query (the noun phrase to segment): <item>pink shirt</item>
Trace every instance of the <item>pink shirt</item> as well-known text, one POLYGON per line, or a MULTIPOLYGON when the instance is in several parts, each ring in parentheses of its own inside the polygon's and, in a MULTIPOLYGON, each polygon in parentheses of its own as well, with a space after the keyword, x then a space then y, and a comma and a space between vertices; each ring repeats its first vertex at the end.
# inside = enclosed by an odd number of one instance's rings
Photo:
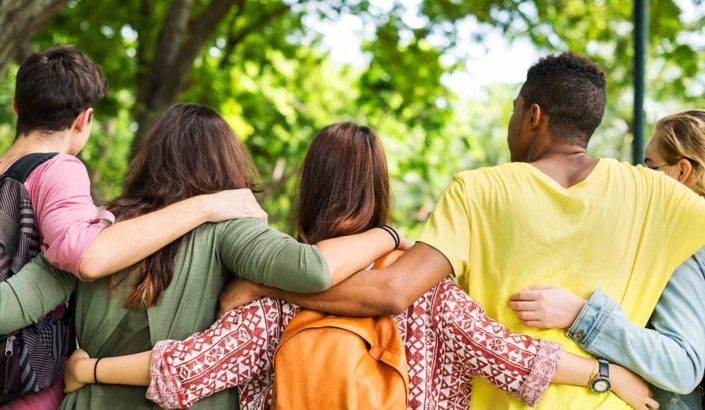
MULTIPOLYGON (((108 211, 98 212, 90 194, 90 181, 85 165, 73 155, 59 154, 35 169, 25 181, 25 186, 32 202, 35 219, 40 238, 41 249, 48 261, 58 268, 68 271, 81 278, 79 270, 81 260, 86 250, 102 230, 109 225, 101 221, 114 222, 114 216, 108 211)), ((59 378, 49 389, 22 398, 4 407, 3 410, 43 410, 56 409, 63 398, 63 378, 59 378)))

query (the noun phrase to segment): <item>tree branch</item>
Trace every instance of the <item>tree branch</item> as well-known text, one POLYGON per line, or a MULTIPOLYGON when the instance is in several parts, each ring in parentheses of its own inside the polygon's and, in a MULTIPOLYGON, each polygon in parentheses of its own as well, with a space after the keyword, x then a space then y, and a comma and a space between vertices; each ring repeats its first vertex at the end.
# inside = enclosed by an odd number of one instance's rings
POLYGON ((188 24, 192 6, 192 0, 172 0, 171 4, 164 20, 164 23, 160 32, 152 61, 147 78, 145 90, 147 110, 156 107, 153 100, 148 97, 158 95, 163 83, 161 80, 164 73, 164 69, 171 66, 178 60, 178 56, 182 43, 181 39, 183 34, 187 32, 188 24))
POLYGON ((29 41, 34 33, 40 29, 43 25, 66 5, 68 0, 0 0, 0 53, 0 76, 4 73, 8 66, 18 54, 19 49, 29 41))
POLYGON ((154 96, 154 102, 155 106, 171 103, 182 87, 187 75, 192 67, 195 59, 200 51, 208 40, 216 30, 218 26, 228 14, 229 10, 240 0, 212 0, 201 14, 196 18, 192 20, 193 24, 188 37, 182 42, 173 62, 170 66, 169 75, 163 76, 163 71, 158 71, 163 78, 158 91, 154 96))
POLYGON ((250 24, 246 26, 241 30, 237 32, 232 31, 227 40, 227 43, 223 55, 218 67, 223 68, 227 63, 227 61, 241 41, 245 39, 251 33, 261 28, 272 19, 281 15, 288 11, 290 8, 288 4, 283 4, 265 13, 264 13, 257 19, 250 24))

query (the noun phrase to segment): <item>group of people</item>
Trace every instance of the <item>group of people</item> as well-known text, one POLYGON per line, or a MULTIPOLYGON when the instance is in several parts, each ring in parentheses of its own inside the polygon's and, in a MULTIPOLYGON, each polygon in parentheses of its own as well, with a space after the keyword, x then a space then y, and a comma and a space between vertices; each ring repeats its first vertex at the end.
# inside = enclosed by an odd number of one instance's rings
MULTIPOLYGON (((87 170, 76 156, 89 139, 95 106, 107 90, 100 68, 73 46, 57 46, 29 57, 18 70, 13 108, 17 114, 17 135, 13 146, 0 156, 0 172, 30 153, 58 153, 32 171, 24 183, 32 205, 42 253, 0 285, 0 336, 13 333, 53 313, 70 316, 78 348, 65 364, 64 379, 6 404, 9 409, 197 408, 256 409, 278 408, 273 396, 275 352, 288 325, 305 309, 352 317, 390 316, 403 345, 408 373, 407 409, 512 409, 533 406, 548 409, 702 409, 701 382, 705 368, 705 250, 705 130, 705 110, 690 110, 660 119, 646 151, 646 168, 587 156, 587 144, 605 114, 606 80, 602 69, 584 57, 570 52, 544 57, 531 67, 515 101, 507 131, 512 163, 455 174, 415 244, 387 225, 392 208, 389 177, 383 146, 373 129, 346 121, 329 125, 314 135, 302 166, 295 215, 297 239, 268 227, 266 214, 256 202, 257 175, 251 158, 226 121, 213 109, 195 104, 177 104, 161 114, 131 162, 121 195, 99 211, 92 201, 87 170), (406 251, 392 263, 373 265, 395 249, 406 251)), ((310 408, 336 408, 326 397, 339 395, 322 387, 310 408)))

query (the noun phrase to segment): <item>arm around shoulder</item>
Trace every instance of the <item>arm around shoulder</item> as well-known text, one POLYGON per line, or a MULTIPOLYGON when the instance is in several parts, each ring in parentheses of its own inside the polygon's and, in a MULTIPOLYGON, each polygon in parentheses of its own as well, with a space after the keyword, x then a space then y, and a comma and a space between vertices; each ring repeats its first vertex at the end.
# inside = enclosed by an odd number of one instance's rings
POLYGON ((266 220, 267 215, 260 207, 251 191, 247 189, 238 189, 192 197, 147 214, 131 219, 118 222, 101 231, 85 251, 80 260, 80 274, 83 279, 93 280, 109 275, 126 268, 144 259, 202 224, 209 222, 219 222, 224 220, 249 217, 266 220))
POLYGON ((447 259, 438 251, 432 247, 422 243, 417 243, 394 263, 382 269, 360 271, 340 284, 325 292, 313 294, 297 294, 270 288, 261 288, 257 290, 261 294, 285 300, 312 309, 340 315, 359 317, 395 314, 403 312, 417 299, 451 273, 452 269, 447 259))

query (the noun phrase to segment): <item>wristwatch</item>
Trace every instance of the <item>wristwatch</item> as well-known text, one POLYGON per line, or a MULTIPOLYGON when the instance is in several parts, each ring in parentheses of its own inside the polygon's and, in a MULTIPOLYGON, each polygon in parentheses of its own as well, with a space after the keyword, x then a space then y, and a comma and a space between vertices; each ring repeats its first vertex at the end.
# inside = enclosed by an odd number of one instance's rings
POLYGON ((606 360, 598 359, 598 370, 597 374, 592 377, 589 383, 590 388, 593 392, 598 393, 605 393, 609 391, 611 387, 611 384, 609 378, 609 364, 606 360))

